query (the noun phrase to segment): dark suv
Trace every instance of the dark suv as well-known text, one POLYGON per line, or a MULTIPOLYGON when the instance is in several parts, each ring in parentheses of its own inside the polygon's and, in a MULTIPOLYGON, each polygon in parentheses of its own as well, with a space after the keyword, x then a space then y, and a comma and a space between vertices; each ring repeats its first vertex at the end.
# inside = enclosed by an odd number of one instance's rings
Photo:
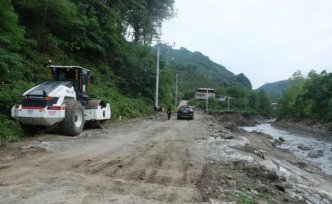
POLYGON ((194 111, 192 107, 190 106, 184 105, 180 107, 177 112, 177 119, 185 118, 193 120, 194 118, 194 111))

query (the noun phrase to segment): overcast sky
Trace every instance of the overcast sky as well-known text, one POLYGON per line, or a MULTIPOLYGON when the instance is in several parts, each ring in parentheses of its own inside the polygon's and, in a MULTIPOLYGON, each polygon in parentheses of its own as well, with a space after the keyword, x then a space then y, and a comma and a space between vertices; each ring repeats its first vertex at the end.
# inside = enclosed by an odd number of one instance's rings
POLYGON ((184 47, 192 51, 199 51, 214 61, 222 65, 235 74, 243 73, 251 80, 253 88, 257 88, 265 83, 278 81, 290 78, 295 71, 299 70, 306 75, 310 70, 314 69, 320 73, 323 69, 332 73, 332 0, 203 0, 175 0, 175 7, 177 11, 177 16, 169 21, 164 22, 162 30, 162 40, 171 43, 176 42, 176 48, 184 47))

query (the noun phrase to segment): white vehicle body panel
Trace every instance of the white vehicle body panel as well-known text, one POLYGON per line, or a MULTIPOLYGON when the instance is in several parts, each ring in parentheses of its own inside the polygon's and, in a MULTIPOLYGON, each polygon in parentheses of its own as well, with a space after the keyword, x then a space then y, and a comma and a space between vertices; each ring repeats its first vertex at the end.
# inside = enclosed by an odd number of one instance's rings
POLYGON ((50 93, 49 94, 50 97, 58 97, 59 99, 57 103, 57 105, 59 105, 63 104, 65 98, 73 98, 71 99, 76 100, 76 93, 73 87, 69 88, 64 86, 60 86, 58 87, 50 93))
POLYGON ((51 126, 57 123, 62 121, 65 117, 65 111, 64 109, 60 110, 48 110, 45 108, 39 108, 41 109, 35 108, 25 108, 21 106, 23 105, 16 105, 12 107, 11 113, 12 117, 13 117, 23 124, 32 125, 40 125, 51 126))
MULTIPOLYGON (((38 125, 51 126, 62 121, 65 117, 65 107, 61 108, 61 110, 49 110, 46 108, 27 108, 21 106, 23 105, 14 105, 12 108, 11 112, 11 116, 13 117, 23 124, 32 125, 38 125)), ((109 102, 105 107, 98 106, 96 109, 86 109, 84 110, 85 116, 85 121, 102 120, 107 120, 111 118, 111 110, 109 102)))
POLYGON ((111 110, 109 102, 108 104, 107 102, 106 107, 103 107, 99 105, 97 108, 93 109, 86 109, 84 110, 85 116, 85 121, 96 120, 107 120, 111 118, 111 110))
MULTIPOLYGON (((58 86, 48 94, 48 97, 57 97, 58 101, 51 106, 55 106, 59 107, 59 110, 49 110, 48 107, 24 107, 21 105, 13 105, 11 112, 11 116, 18 120, 20 123, 28 125, 38 125, 51 126, 62 121, 65 117, 65 107, 61 105, 63 104, 65 99, 69 99, 76 100, 76 93, 73 87, 62 86, 58 86)), ((39 85, 30 89, 23 94, 24 97, 29 94, 33 90, 39 86, 39 85)))

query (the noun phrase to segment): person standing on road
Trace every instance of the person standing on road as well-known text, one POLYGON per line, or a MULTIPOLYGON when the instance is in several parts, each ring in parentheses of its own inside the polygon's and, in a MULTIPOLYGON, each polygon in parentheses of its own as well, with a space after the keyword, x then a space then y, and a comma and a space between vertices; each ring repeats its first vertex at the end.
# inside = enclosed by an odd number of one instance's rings
POLYGON ((170 120, 171 114, 171 107, 169 105, 167 109, 168 120, 170 120))

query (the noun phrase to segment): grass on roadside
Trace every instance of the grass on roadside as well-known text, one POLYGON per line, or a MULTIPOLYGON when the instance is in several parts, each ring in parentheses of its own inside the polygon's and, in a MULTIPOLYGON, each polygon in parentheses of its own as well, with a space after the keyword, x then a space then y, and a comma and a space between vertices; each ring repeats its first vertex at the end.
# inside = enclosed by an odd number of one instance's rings
POLYGON ((276 203, 270 195, 262 193, 255 194, 247 192, 241 192, 237 194, 236 195, 236 202, 239 204, 256 204, 257 202, 257 200, 263 200, 268 202, 269 203, 276 203))

